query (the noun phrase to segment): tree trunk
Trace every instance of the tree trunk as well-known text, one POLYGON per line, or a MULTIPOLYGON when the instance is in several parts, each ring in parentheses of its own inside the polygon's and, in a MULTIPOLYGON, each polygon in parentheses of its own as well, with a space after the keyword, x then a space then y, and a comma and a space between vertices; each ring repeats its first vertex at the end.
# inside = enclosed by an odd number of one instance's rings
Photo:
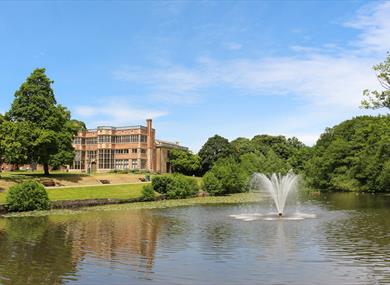
POLYGON ((47 176, 49 175, 49 167, 48 163, 44 163, 43 165, 44 169, 44 175, 47 176))

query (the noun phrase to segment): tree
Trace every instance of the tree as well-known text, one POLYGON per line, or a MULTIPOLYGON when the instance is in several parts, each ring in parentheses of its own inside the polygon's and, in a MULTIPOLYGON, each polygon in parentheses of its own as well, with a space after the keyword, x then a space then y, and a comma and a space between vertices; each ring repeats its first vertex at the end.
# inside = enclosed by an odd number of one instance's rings
POLYGON ((235 153, 233 148, 227 139, 222 137, 218 135, 214 135, 214 136, 209 138, 203 146, 199 152, 199 154, 201 161, 202 172, 204 173, 208 171, 214 164, 218 159, 227 157, 234 156, 235 153))
POLYGON ((72 142, 74 136, 83 125, 80 121, 72 121, 70 113, 66 108, 57 103, 51 85, 54 83, 46 76, 44 67, 34 70, 31 74, 15 93, 15 97, 10 110, 6 114, 6 119, 10 122, 4 127, 11 131, 11 136, 2 130, 6 138, 5 148, 6 147, 5 156, 7 161, 13 163, 41 163, 44 167, 45 176, 49 174, 49 165, 57 166, 71 163, 74 157, 72 142), (20 146, 20 148, 16 155, 11 153, 20 146), (24 129, 28 129, 28 134, 24 129))
POLYGON ((171 164, 174 173, 181 173, 187 175, 197 175, 200 171, 201 164, 200 157, 197 155, 192 154, 191 152, 179 149, 173 149, 170 153, 169 160, 171 164))
POLYGON ((363 91, 363 95, 367 98, 361 102, 362 107, 367 109, 371 109, 386 108, 390 109, 390 53, 389 51, 387 57, 384 62, 377 65, 372 68, 377 72, 377 77, 384 90, 382 91, 371 91, 367 89, 363 91))
POLYGON ((366 116, 362 116, 345 121, 334 127, 327 129, 317 142, 313 149, 313 153, 312 157, 305 166, 306 179, 310 186, 323 190, 356 191, 385 192, 390 190, 388 187, 389 183, 390 145, 390 116, 380 116, 376 117, 366 116))
POLYGON ((255 146, 250 139, 241 137, 238 138, 230 142, 235 152, 240 156, 244 154, 251 153, 256 153, 257 151, 255 146))
POLYGON ((208 190, 213 195, 224 195, 228 194, 244 192, 248 191, 248 176, 245 172, 236 161, 233 157, 219 159, 209 171, 204 176, 203 182, 204 184, 204 188, 208 190), (216 182, 215 178, 220 182, 216 182))

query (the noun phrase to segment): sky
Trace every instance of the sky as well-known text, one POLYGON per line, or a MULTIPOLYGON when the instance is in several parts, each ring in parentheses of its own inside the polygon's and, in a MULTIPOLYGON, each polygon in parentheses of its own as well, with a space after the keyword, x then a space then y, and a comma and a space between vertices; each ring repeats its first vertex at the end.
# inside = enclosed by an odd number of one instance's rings
POLYGON ((89 129, 102 125, 121 126, 144 124, 147 118, 152 118, 159 139, 177 141, 197 152, 210 135, 219 134, 231 140, 240 137, 252 137, 257 134, 294 136, 312 146, 324 130, 356 115, 385 113, 381 110, 370 111, 359 108, 363 89, 381 89, 372 66, 383 61, 390 48, 390 2, 359 1, 114 1, 0 1, 0 113, 7 111, 13 99, 14 93, 35 68, 44 67, 48 75, 54 82, 53 87, 58 102, 70 110, 73 118, 84 121, 89 129))

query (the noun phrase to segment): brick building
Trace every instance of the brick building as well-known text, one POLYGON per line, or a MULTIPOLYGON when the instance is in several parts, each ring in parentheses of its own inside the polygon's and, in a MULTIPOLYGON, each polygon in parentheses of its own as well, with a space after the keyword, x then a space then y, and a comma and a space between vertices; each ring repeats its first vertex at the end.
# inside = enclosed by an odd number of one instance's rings
POLYGON ((79 132, 75 138, 73 144, 76 154, 74 162, 70 167, 71 171, 95 172, 102 172, 112 170, 123 170, 132 169, 145 170, 153 172, 165 173, 170 172, 170 167, 168 157, 171 149, 188 149, 179 144, 155 139, 156 132, 152 125, 152 120, 148 118, 146 126, 141 125, 122 127, 115 127, 101 126, 94 129, 79 132))

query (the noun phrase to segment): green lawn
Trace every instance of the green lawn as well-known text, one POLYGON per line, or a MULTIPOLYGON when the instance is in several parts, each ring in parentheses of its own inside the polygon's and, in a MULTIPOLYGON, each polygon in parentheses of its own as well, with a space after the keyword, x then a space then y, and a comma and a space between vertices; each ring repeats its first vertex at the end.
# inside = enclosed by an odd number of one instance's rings
MULTIPOLYGON (((144 184, 129 184, 115 185, 93 186, 61 188, 51 189, 47 189, 48 194, 50 200, 54 201, 59 200, 76 200, 89 199, 110 198, 123 199, 136 198, 141 196, 141 192, 143 187, 146 183, 144 184)), ((2 192, 4 193, 0 193, 0 204, 5 204, 6 192, 2 192)))

